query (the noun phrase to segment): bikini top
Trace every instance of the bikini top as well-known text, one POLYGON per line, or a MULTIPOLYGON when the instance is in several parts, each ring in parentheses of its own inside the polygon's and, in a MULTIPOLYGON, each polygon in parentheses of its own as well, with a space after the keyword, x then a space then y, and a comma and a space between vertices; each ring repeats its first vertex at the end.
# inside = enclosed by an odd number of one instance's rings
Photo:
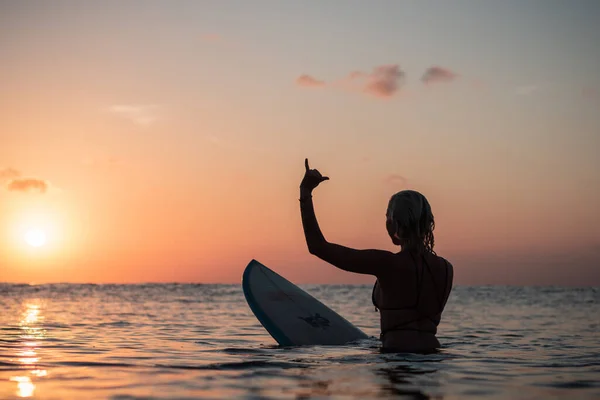
POLYGON ((412 253, 409 253, 414 263, 416 270, 416 284, 417 292, 416 301, 413 306, 398 308, 383 308, 378 305, 376 301, 375 291, 379 282, 377 280, 374 286, 372 293, 372 301, 377 311, 397 311, 401 310, 412 311, 416 311, 417 316, 406 321, 401 322, 386 330, 386 331, 399 329, 414 322, 425 319, 429 319, 434 325, 436 328, 440 321, 439 318, 433 318, 442 313, 445 303, 445 297, 447 291, 449 267, 449 262, 444 259, 446 268, 445 275, 445 284, 442 297, 439 296, 439 288, 436 283, 428 263, 423 255, 420 256, 422 262, 421 265, 426 265, 419 270, 419 264, 412 253), (438 311, 426 315, 420 311, 420 304, 421 294, 423 290, 423 284, 425 277, 425 272, 428 272, 431 278, 439 307, 438 311))

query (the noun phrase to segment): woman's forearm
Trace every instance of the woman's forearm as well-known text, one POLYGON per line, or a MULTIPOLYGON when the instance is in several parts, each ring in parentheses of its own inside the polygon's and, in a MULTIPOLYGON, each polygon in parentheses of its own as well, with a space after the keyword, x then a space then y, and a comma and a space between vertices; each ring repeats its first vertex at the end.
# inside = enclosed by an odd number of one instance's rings
POLYGON ((320 229, 315 213, 311 192, 301 189, 300 192, 300 201, 301 215, 304 232, 309 252, 314 255, 318 255, 320 249, 327 243, 320 229))

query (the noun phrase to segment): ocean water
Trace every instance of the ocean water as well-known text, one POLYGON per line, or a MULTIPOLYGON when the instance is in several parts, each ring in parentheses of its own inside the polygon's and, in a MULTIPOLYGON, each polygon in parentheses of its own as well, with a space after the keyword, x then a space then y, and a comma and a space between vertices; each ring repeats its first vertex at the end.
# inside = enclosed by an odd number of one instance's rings
POLYGON ((63 284, 33 286, 0 284, 0 398, 78 399, 197 398, 372 398, 461 399, 468 398, 503 399, 600 398, 600 288, 571 289, 550 287, 455 287, 438 331, 443 347, 439 353, 425 356, 380 353, 378 339, 378 316, 370 302, 370 286, 346 285, 324 285, 304 286, 309 292, 368 333, 372 338, 351 346, 279 348, 249 310, 239 285, 150 284, 146 285, 85 285, 63 284))

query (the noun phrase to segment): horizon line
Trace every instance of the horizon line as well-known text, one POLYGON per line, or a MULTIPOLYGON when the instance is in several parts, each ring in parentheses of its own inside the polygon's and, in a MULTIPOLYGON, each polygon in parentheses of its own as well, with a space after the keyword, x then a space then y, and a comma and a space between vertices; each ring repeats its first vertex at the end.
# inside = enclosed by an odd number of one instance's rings
MULTIPOLYGON (((83 285, 106 286, 137 286, 152 285, 156 286, 161 285, 202 285, 207 286, 228 285, 226 286, 242 285, 241 281, 237 283, 214 282, 210 283, 194 282, 178 282, 173 281, 169 282, 124 282, 120 283, 112 282, 97 283, 87 282, 57 282, 35 283, 11 282, 0 282, 0 285, 31 286, 32 287, 38 286, 61 285, 83 285)), ((600 285, 592 285, 588 286, 574 285, 538 284, 500 284, 491 283, 487 284, 457 284, 453 285, 454 288, 459 287, 475 287, 479 288, 486 287, 521 287, 544 288, 579 289, 600 289, 600 285)), ((293 283, 298 286, 307 285, 334 286, 338 286, 342 285, 347 286, 373 286, 369 283, 293 283)))

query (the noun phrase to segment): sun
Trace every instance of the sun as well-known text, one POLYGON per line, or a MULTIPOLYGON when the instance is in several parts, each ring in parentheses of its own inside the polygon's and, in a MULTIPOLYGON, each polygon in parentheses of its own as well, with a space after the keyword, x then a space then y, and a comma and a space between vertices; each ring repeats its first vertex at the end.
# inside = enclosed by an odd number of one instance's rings
POLYGON ((33 228, 26 231, 24 237, 27 244, 33 247, 40 247, 46 244, 47 240, 46 233, 42 230, 37 228, 33 228))

